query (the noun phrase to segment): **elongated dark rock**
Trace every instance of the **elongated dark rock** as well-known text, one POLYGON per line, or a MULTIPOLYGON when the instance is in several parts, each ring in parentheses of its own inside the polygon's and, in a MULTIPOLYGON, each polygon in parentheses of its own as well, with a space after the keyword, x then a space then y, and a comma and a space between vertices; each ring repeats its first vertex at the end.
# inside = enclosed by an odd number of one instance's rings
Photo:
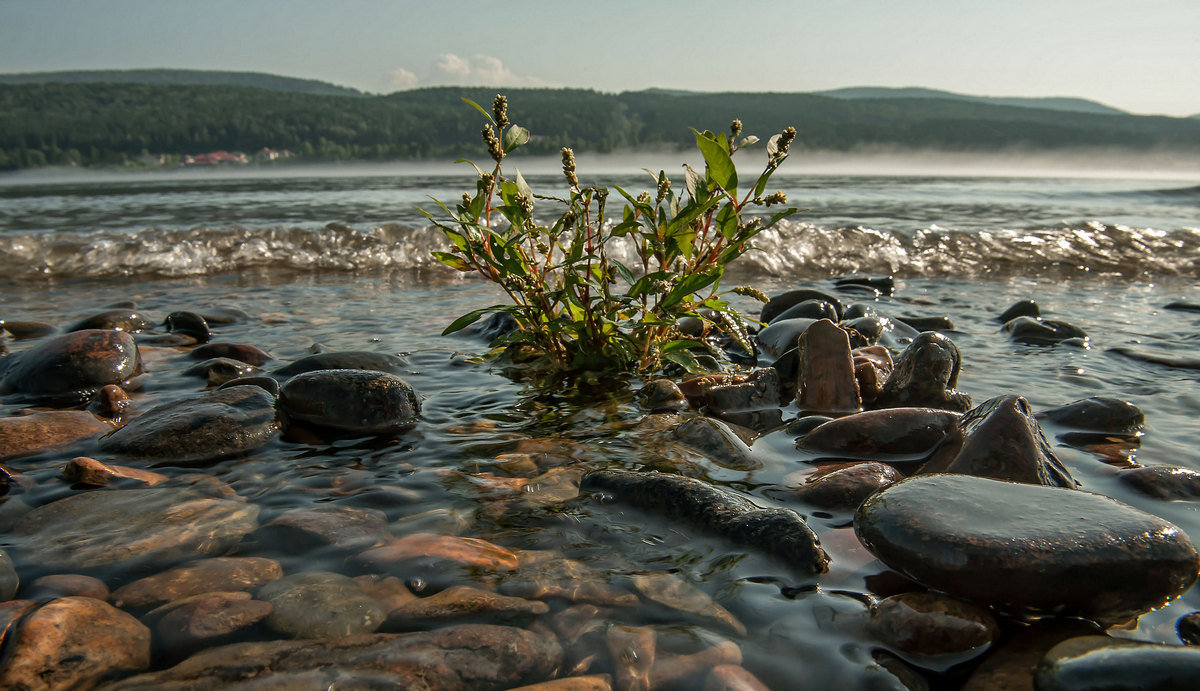
POLYGON ((396 374, 404 373, 407 364, 405 360, 395 355, 368 351, 342 351, 323 353, 307 356, 275 370, 274 374, 282 376, 292 376, 317 370, 342 369, 368 370, 396 374))
POLYGON ((1145 420, 1144 413, 1136 405, 1120 399, 1108 397, 1091 397, 1039 412, 1034 416, 1040 420, 1045 419, 1063 426, 1079 430, 1111 434, 1115 433, 1120 434, 1135 433, 1143 428, 1145 420))
POLYGON ((865 459, 919 459, 927 456, 955 426, 959 418, 957 414, 943 410, 904 407, 867 411, 832 420, 819 425, 797 441, 797 446, 800 450, 825 456, 865 459))
POLYGON ((792 510, 779 508, 764 509, 741 497, 728 493, 700 480, 668 473, 601 470, 585 475, 581 483, 582 490, 611 492, 616 499, 641 509, 676 519, 739 543, 762 549, 801 571, 810 574, 824 573, 828 567, 829 558, 820 546, 820 540, 801 516, 792 510))

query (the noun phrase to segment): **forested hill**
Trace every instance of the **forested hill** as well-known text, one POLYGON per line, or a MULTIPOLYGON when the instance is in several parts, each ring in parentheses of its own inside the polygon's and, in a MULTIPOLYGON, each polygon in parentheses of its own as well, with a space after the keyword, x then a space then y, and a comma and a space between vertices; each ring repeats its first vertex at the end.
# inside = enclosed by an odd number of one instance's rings
POLYGON ((97 83, 193 86, 234 86, 260 88, 269 90, 323 95, 346 96, 362 96, 362 91, 321 81, 288 77, 264 73, 173 69, 134 69, 130 70, 86 70, 0 74, 0 83, 24 84, 45 83, 97 83))
MULTIPOLYGON (((147 159, 143 154, 192 155, 219 150, 252 153, 264 147, 291 150, 302 160, 389 159, 447 159, 466 154, 479 156, 480 114, 460 101, 466 96, 488 107, 495 88, 438 87, 385 95, 319 95, 234 86, 60 83, 0 84, 0 167, 11 168, 47 165, 121 165, 147 159)), ((578 89, 507 89, 512 119, 533 131, 529 152, 553 154, 563 145, 585 152, 685 146, 694 141, 689 128, 724 130, 735 116, 744 122, 746 133, 764 137, 794 124, 800 133, 794 149, 850 151, 876 147, 957 151, 1046 150, 1101 147, 1138 151, 1200 152, 1200 119, 1077 113, 938 98, 839 99, 809 94, 763 93, 701 93, 649 91, 608 94, 578 89)))

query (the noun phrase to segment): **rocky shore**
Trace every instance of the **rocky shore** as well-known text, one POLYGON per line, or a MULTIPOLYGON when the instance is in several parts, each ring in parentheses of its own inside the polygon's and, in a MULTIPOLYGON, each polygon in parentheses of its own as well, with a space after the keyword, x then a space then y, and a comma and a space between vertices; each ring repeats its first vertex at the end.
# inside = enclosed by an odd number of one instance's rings
MULTIPOLYGON (((680 325, 741 367, 726 374, 687 374, 612 385, 609 394, 534 390, 518 409, 523 416, 570 414, 560 426, 590 433, 520 437, 485 419, 450 421, 414 383, 467 371, 520 368, 509 363, 477 364, 465 355, 332 349, 279 360, 252 334, 268 317, 217 305, 148 316, 132 304, 109 305, 70 322, 0 321, 0 686, 7 688, 409 688, 432 689, 1092 688, 1100 678, 1125 687, 1180 688, 1200 677, 1200 611, 1178 616, 1170 643, 1128 640, 1137 619, 1185 596, 1200 573, 1200 554, 1185 529, 1082 482, 1048 439, 1099 458, 1119 486, 1153 503, 1200 499, 1200 473, 1183 465, 1125 463, 1146 422, 1144 412, 1125 399, 1093 397, 1037 408, 1018 390, 977 401, 961 387, 964 365, 951 315, 896 312, 891 279, 858 276, 777 294, 762 309, 755 356, 699 321, 680 325), (404 471, 381 483, 362 459, 376 448, 425 449, 422 463, 395 458, 404 471), (812 625, 775 620, 770 611, 811 599, 812 625), (809 679, 794 679, 794 660, 803 661, 809 679)), ((1091 338, 1082 326, 1044 317, 1031 299, 995 315, 991 334, 1028 348, 1087 348, 1091 338)), ((1123 346, 1113 355, 1186 372, 1194 362, 1123 346)), ((478 340, 456 342, 463 351, 483 352, 478 340)))

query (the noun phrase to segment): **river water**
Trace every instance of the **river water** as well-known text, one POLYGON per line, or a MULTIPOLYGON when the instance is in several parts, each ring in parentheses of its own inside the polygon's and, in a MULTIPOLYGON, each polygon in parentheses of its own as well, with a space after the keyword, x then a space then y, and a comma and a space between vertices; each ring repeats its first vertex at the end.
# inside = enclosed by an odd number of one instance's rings
MULTIPOLYGON (((432 196, 453 201, 472 183, 462 170, 416 166, 103 174, 14 175, 0 181, 0 319, 45 321, 61 327, 119 301, 134 301, 141 312, 159 318, 174 310, 232 305, 250 313, 251 321, 220 328, 219 340, 254 344, 284 363, 319 349, 402 353, 411 365, 406 377, 424 399, 421 423, 401 436, 320 444, 281 439, 247 456, 201 468, 157 468, 161 473, 211 473, 263 508, 262 521, 287 509, 330 501, 382 509, 392 521, 433 509, 450 509, 462 534, 521 549, 548 549, 582 561, 617 581, 637 573, 670 571, 715 597, 749 628, 739 639, 749 669, 779 689, 800 674, 816 688, 852 688, 883 681, 860 621, 876 575, 887 569, 864 553, 844 520, 809 517, 833 559, 831 572, 813 583, 754 552, 586 495, 548 508, 510 510, 476 474, 499 471, 497 457, 529 439, 569 440, 586 467, 685 467, 767 505, 777 505, 784 475, 812 470, 782 431, 764 435, 753 446, 767 464, 752 472, 726 470, 637 430, 636 382, 586 397, 574 392, 543 393, 468 358, 487 349, 482 341, 438 335, 453 316, 500 300, 491 286, 446 272, 427 255, 441 243, 412 208, 432 196), (402 487, 414 497, 408 504, 390 503, 382 487, 402 487)), ((772 180, 804 213, 760 238, 760 252, 746 254, 732 279, 773 293, 802 286, 833 290, 830 278, 856 272, 896 276, 895 296, 878 298, 883 308, 901 314, 951 317, 964 364, 958 384, 978 403, 1001 394, 1021 394, 1038 410, 1095 395, 1120 397, 1142 407, 1148 423, 1138 445, 1115 459, 1065 445, 1046 427, 1055 451, 1086 490, 1105 493, 1173 522, 1200 540, 1200 513, 1195 502, 1157 500, 1137 493, 1114 479, 1121 466, 1167 464, 1200 469, 1200 371, 1132 360, 1111 349, 1126 346, 1174 356, 1193 356, 1200 343, 1200 313, 1163 309, 1171 301, 1200 302, 1200 178, 1183 176, 1096 176, 876 175, 785 171, 772 180), (995 317, 1016 300, 1036 298, 1046 317, 1071 322, 1090 333, 1089 347, 1017 345, 1006 339, 995 317)), ((1200 607, 1196 590, 1113 635, 1178 644, 1174 621, 1200 607)), ((200 385, 163 364, 140 395, 157 403, 195 393, 200 385)), ((75 447, 9 462, 8 466, 46 484, 65 460, 96 449, 75 447)), ((585 181, 647 190, 651 178, 610 168, 585 181)), ((527 177, 535 188, 561 185, 551 162, 530 162, 527 177)), ((284 569, 343 568, 296 554, 284 569)), ((649 622, 705 636, 691 623, 660 618, 649 622)), ((844 302, 877 298, 846 292, 844 302)), ((15 414, 21 406, 5 403, 0 414, 15 414)), ((937 683, 962 680, 925 673, 937 683)))

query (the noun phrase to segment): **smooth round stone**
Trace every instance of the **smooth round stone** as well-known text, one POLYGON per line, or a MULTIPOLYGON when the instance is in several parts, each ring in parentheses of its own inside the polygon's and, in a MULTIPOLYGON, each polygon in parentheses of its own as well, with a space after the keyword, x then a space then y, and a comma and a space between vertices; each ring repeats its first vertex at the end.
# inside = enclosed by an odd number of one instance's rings
POLYGON ((164 322, 167 331, 172 333, 185 335, 195 339, 198 343, 207 343, 211 337, 209 326, 203 316, 192 312, 184 311, 176 311, 168 315, 164 322))
POLYGON ((215 358, 227 358, 258 367, 272 359, 269 354, 253 345, 245 344, 221 343, 209 343, 197 347, 188 353, 189 358, 200 360, 207 360, 215 358))
POLYGON ((1120 399, 1108 397, 1091 397, 1036 413, 1037 419, 1046 419, 1056 424, 1078 430, 1112 434, 1131 434, 1143 429, 1145 419, 1142 410, 1131 403, 1120 399))
POLYGON ((1195 500, 1200 498, 1200 472, 1184 467, 1163 465, 1133 468, 1119 472, 1116 477, 1122 482, 1147 495, 1166 500, 1195 500))
POLYGON ((276 375, 289 376, 320 370, 346 369, 375 371, 396 374, 404 373, 407 366, 406 360, 394 355, 368 351, 339 351, 312 355, 302 358, 280 368, 274 372, 276 375))
POLYGON ((759 342, 765 352, 774 357, 778 357, 788 350, 796 346, 797 340, 802 333, 817 320, 809 318, 792 318, 794 319, 780 320, 775 322, 763 329, 757 336, 759 342))
POLYGON ((1020 316, 1009 321, 1004 324, 1002 331, 1008 334, 1013 341, 1029 345, 1051 345, 1071 339, 1085 339, 1089 337, 1086 331, 1065 322, 1053 320, 1047 320, 1025 316, 1020 316))
POLYGON ((106 602, 110 594, 110 590, 104 582, 89 576, 78 574, 51 574, 37 579, 29 585, 28 597, 32 599, 51 599, 74 596, 87 597, 106 602))
POLYGON ((805 479, 804 483, 797 487, 791 497, 820 509, 850 512, 855 510, 865 499, 875 492, 904 478, 898 470, 887 464, 876 462, 862 462, 835 468, 825 472, 820 472, 805 479))
POLYGON ((770 323, 789 308, 807 300, 821 300, 832 304, 840 317, 844 306, 839 299, 827 293, 812 289, 795 289, 772 297, 762 308, 760 314, 760 321, 770 323))
POLYGON ((983 654, 999 637, 999 626, 989 611, 976 605, 935 593, 910 592, 887 597, 872 605, 866 630, 894 650, 911 658, 920 666, 941 670, 983 654))
POLYGON ((1077 691, 1103 689, 1174 690, 1195 689, 1200 685, 1200 649, 1188 646, 1174 646, 1112 638, 1105 636, 1085 636, 1066 640, 1048 651, 1037 668, 1034 678, 1035 687, 1043 691, 1077 691))
POLYGON ((256 386, 238 386, 209 392, 153 408, 102 440, 100 446, 106 452, 149 461, 198 462, 233 456, 255 449, 270 441, 279 427, 276 417, 275 400, 268 392, 256 386))
POLYGON ((152 328, 153 323, 141 314, 135 311, 127 309, 114 309, 95 314, 76 323, 66 330, 70 332, 93 329, 103 329, 123 331, 133 333, 152 328))
POLYGON ((0 460, 7 460, 68 446, 76 442, 99 437, 112 431, 112 426, 88 412, 73 410, 59 411, 43 411, 21 416, 0 417, 0 460))
POLYGON ((1006 323, 1020 317, 1040 318, 1041 314, 1040 307, 1036 301, 1027 299, 1016 302, 1003 312, 997 319, 1002 323, 1006 323))
POLYGON ((951 412, 926 408, 905 407, 867 411, 832 420, 814 428, 796 442, 800 450, 826 457, 843 457, 861 459, 907 460, 924 458, 940 443, 959 420, 959 415, 951 412))
POLYGON ((340 431, 366 435, 385 434, 403 431, 415 425, 420 411, 420 402, 414 390, 404 379, 387 373, 363 370, 337 369, 315 371, 297 375, 286 382, 282 388, 279 402, 282 409, 290 419, 340 431))
POLYGON ((261 371, 258 367, 230 358, 218 357, 201 362, 186 369, 183 373, 186 376, 200 377, 206 380, 210 386, 219 386, 233 380, 251 376, 261 371))
POLYGON ((347 576, 329 572, 306 572, 289 576, 264 586, 258 593, 258 598, 271 604, 273 610, 267 619, 267 625, 276 632, 300 638, 336 638, 373 632, 386 620, 387 614, 379 604, 365 592, 359 584, 347 576))
POLYGON ((195 491, 176 488, 150 488, 126 490, 97 490, 78 493, 32 510, 17 523, 13 531, 13 541, 19 550, 20 563, 31 569, 62 573, 107 569, 129 572, 179 560, 224 552, 257 527, 258 506, 244 502, 210 497, 195 491))
POLYGON ((66 334, 45 342, 30 350, 11 356, 0 382, 0 393, 21 393, 36 397, 79 399, 81 403, 90 399, 95 391, 108 384, 123 384, 142 371, 137 345, 129 333, 110 330, 85 330, 66 334))
POLYGON ((828 319, 835 322, 839 320, 839 312, 833 304, 825 300, 810 299, 796 304, 781 313, 774 320, 779 321, 795 318, 828 319))
POLYGON ((854 529, 861 542, 887 566, 924 585, 962 598, 1021 613, 1048 613, 1113 622, 1123 621, 1160 606, 1181 594, 1196 580, 1200 558, 1192 541, 1175 525, 1105 496, 1076 490, 1005 482, 963 475, 936 474, 910 478, 873 495, 861 505, 854 519, 854 529))

